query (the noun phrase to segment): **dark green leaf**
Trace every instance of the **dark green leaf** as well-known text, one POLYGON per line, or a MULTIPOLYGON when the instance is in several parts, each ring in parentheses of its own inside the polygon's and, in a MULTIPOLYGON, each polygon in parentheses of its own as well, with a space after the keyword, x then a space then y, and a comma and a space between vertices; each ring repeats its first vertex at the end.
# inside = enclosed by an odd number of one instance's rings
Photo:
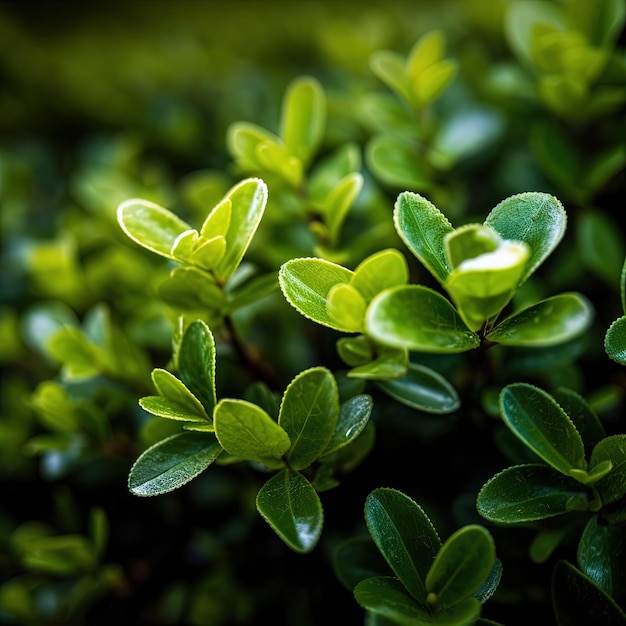
POLYGON ((595 485, 601 497, 604 505, 615 501, 622 497, 626 492, 626 434, 619 434, 607 437, 598 443, 591 454, 590 465, 591 469, 604 462, 610 461, 612 465, 612 469, 605 477, 600 479, 595 485))
POLYGON ((360 537, 347 540, 338 545, 333 552, 333 567, 338 578, 347 589, 351 590, 360 582, 365 579, 377 576, 382 576, 390 574, 388 565, 374 543, 368 538, 360 537))
POLYGON ((500 582, 502 575, 502 563, 497 557, 487 578, 480 587, 472 596, 475 597, 483 604, 493 596, 500 582))
POLYGON ((330 454, 344 447, 354 440, 362 431, 368 422, 372 409, 373 404, 371 396, 367 395, 358 395, 341 404, 335 430, 322 455, 330 454))
POLYGON ((389 396, 410 407, 430 413, 443 414, 452 412, 459 408, 460 400, 454 387, 442 376, 438 372, 427 367, 414 364, 410 364, 409 371, 405 377, 393 380, 381 381, 377 383, 389 396))
POLYGON ((421 604, 425 604, 427 595, 425 581, 433 561, 441 546, 441 542, 431 522, 422 509, 406 495, 393 489, 377 488, 368 495, 365 506, 365 518, 370 533, 376 544, 390 566, 412 596, 421 604))
POLYGON ((218 457, 222 450, 214 435, 210 434, 186 432, 174 435, 152 446, 142 453, 131 468, 128 481, 129 490, 136 496, 155 496, 174 490, 184 485, 206 469, 218 457))
POLYGON ((432 289, 418 285, 407 285, 386 290, 377 296, 369 306, 366 317, 366 331, 378 341, 387 345, 426 352, 445 353, 463 352, 477 347, 480 341, 477 335, 468 328, 450 302, 432 289))
POLYGON ((178 351, 178 371, 182 381, 186 386, 203 405, 210 420, 216 404, 215 377, 215 345, 213 336, 208 326, 202 320, 196 320, 191 323, 184 332, 178 351))
POLYGON ((544 391, 532 385, 524 383, 514 383, 504 388, 500 395, 500 407, 503 419, 512 431, 541 458, 561 473, 567 475, 571 469, 587 470, 587 466, 583 442, 573 423, 552 397, 544 391))
POLYGON ((310 552, 316 545, 321 534, 323 523, 323 513, 321 503, 317 494, 307 479, 298 472, 288 469, 283 469, 263 485, 257 495, 256 504, 258 511, 283 541, 294 551, 302 553, 310 552))
POLYGON ((551 467, 537 464, 529 464, 510 467, 497 474, 484 485, 477 495, 477 509, 480 515, 491 521, 508 524, 519 523, 543 519, 563 514, 573 510, 587 510, 587 491, 582 485, 573 479, 559 473, 551 467))
POLYGON ((605 626, 624 626, 626 622, 626 616, 610 596, 601 589, 589 578, 566 561, 558 561, 554 569, 552 585, 552 596, 554 609, 558 626, 574 626, 598 624, 605 626))
POLYGON ((429 570, 426 580, 426 589, 428 593, 429 603, 437 607, 438 611, 455 605, 478 591, 486 580, 492 570, 495 559, 495 544, 489 532, 483 527, 476 525, 469 525, 458 530, 444 542, 429 570))
POLYGON ((359 605, 372 612, 390 619, 393 623, 408 626, 417 626, 421 624, 432 624, 430 612, 416 603, 415 599, 409 594, 397 578, 385 576, 378 576, 372 578, 368 578, 358 583, 354 590, 354 596, 359 605))
POLYGON ((605 437, 605 433, 604 428, 597 415, 591 408, 581 395, 570 389, 563 388, 559 388, 552 394, 555 400, 562 408, 572 421, 579 433, 583 441, 587 457, 593 448, 599 441, 605 437))
POLYGON ((622 365, 626 365, 626 315, 615 320, 608 329, 604 339, 604 344, 607 355, 613 360, 622 365))
POLYGON ((300 373, 292 381, 284 392, 280 408, 278 423, 290 438, 291 446, 285 454, 290 467, 295 470, 305 469, 324 452, 335 431, 339 412, 339 395, 336 382, 330 371, 322 367, 315 367, 300 373))

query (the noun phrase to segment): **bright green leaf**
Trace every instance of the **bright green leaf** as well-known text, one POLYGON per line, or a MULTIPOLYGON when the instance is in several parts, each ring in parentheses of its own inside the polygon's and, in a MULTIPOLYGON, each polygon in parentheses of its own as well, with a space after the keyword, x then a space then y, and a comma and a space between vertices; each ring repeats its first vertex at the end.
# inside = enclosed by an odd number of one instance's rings
POLYGON ((184 384, 184 383, 166 370, 157 368, 153 370, 152 375, 153 382, 160 395, 185 408, 186 412, 192 415, 197 414, 198 418, 209 419, 209 418, 202 404, 184 384))
POLYGON ((336 427, 339 413, 339 394, 336 381, 330 371, 322 367, 315 367, 300 373, 291 382, 284 393, 280 408, 278 423, 287 434, 291 442, 291 446, 287 452, 286 457, 290 467, 295 470, 304 469, 320 456, 330 442, 336 427))
POLYGON ((583 441, 571 420, 548 393, 532 385, 524 383, 515 383, 505 387, 500 394, 500 408, 503 420, 515 435, 547 463, 566 476, 571 469, 587 470, 587 466, 583 441))
POLYGON ((376 357, 371 361, 361 364, 357 364, 347 373, 350 378, 369 380, 390 380, 400 378, 406 375, 409 363, 407 348, 401 348, 379 345, 376 348, 376 357))
POLYGON ((383 82, 393 90, 408 101, 410 101, 410 94, 405 69, 405 63, 403 58, 397 53, 385 50, 381 50, 372 54, 370 58, 370 67, 373 73, 383 82))
POLYGON ((404 494, 393 489, 377 488, 368 495, 365 506, 365 517, 368 529, 374 541, 390 566, 412 596, 421 604, 425 603, 427 594, 425 584, 426 577, 433 560, 441 547, 441 542, 431 522, 419 505, 404 494))
POLYGON ((227 130, 226 142, 230 153, 234 156, 240 166, 247 171, 257 171, 263 168, 257 156, 257 149, 259 145, 266 143, 280 143, 280 139, 275 135, 261 127, 255 124, 244 122, 234 122, 227 130))
POLYGON ((140 199, 130 199, 119 205, 117 213, 118 222, 128 237, 140 245, 162 256, 173 259, 171 252, 174 243, 183 232, 191 230, 191 226, 166 209, 154 203, 140 199))
POLYGON ((479 590, 491 572, 495 561, 495 545, 492 537, 486 529, 477 525, 470 525, 462 528, 449 537, 443 544, 429 570, 426 580, 426 587, 429 599, 429 604, 436 606, 438 610, 453 606, 470 596, 479 590))
POLYGON ((371 302, 366 315, 366 331, 376 340, 387 345, 428 352, 443 353, 463 352, 477 347, 480 342, 479 337, 468 328, 452 305, 442 295, 427 287, 416 285, 407 285, 386 290, 380 294, 371 302))
POLYGON ((366 145, 366 158, 367 164, 372 173, 385 184, 395 188, 421 190, 429 189, 432 185, 432 180, 426 163, 411 143, 401 137, 382 135, 373 137, 366 145))
POLYGON ((187 432, 174 435, 152 446, 142 453, 131 468, 128 481, 129 490, 136 496, 153 496, 163 494, 179 488, 194 478, 208 467, 219 455, 223 450, 213 435, 187 432))
POLYGON ((335 321, 336 325, 346 329, 351 329, 352 332, 359 332, 363 330, 363 323, 367 306, 363 297, 357 289, 349 284, 345 283, 340 283, 331 287, 327 295, 327 308, 328 316, 335 321))
POLYGON ((321 534, 323 523, 323 512, 321 503, 317 494, 307 479, 298 472, 288 469, 283 469, 264 484, 257 494, 256 503, 258 511, 280 538, 293 550, 300 553, 306 553, 311 551, 317 543, 321 534))
POLYGON ((200 235, 207 239, 220 236, 225 238, 228 231, 230 223, 232 211, 232 200, 227 196, 213 208, 205 220, 200 231, 200 235))
POLYGON ((350 208, 356 199, 363 186, 363 177, 359 172, 354 172, 349 174, 339 181, 336 186, 332 188, 328 195, 319 204, 325 217, 325 222, 329 230, 332 241, 337 241, 340 229, 350 208))
POLYGON ((212 270, 217 266, 224 256, 226 252, 226 239, 222 236, 218 236, 210 239, 199 241, 199 245, 194 249, 189 262, 207 270, 212 270))
POLYGON ((407 58, 406 67, 406 72, 409 77, 414 78, 419 77, 424 70, 440 61, 443 58, 445 45, 444 37, 442 32, 438 30, 433 30, 421 36, 413 46, 407 58))
POLYGON ((537 464, 529 464, 510 467, 497 474, 482 487, 478 494, 476 504, 478 513, 486 519, 497 523, 514 524, 544 519, 564 514, 571 510, 587 510, 587 489, 572 478, 565 476, 548 466, 537 464))
POLYGON ((490 341, 506 345, 536 347, 550 346, 567 341, 583 333, 590 325, 593 315, 592 305, 586 297, 578 293, 563 293, 546 299, 528 307, 510 316, 498 324, 486 337, 490 341))
POLYGON ((444 60, 440 62, 425 68, 412 84, 412 102, 419 111, 427 106, 441 94, 454 78, 457 70, 457 64, 453 61, 444 60))
POLYGON ((402 378, 378 382, 378 386, 384 390, 387 395, 408 406, 428 413, 441 414, 449 413, 459 408, 460 400, 454 387, 440 374, 430 368, 415 364, 410 364, 408 374, 402 378))
POLYGON ((345 332, 352 332, 352 328, 339 325, 329 314, 327 307, 327 296, 332 287, 341 283, 349 283, 352 277, 353 272, 339 265, 320 259, 312 258, 292 259, 282 265, 279 271, 279 284, 284 295, 288 302, 304 316, 320 324, 345 332))
POLYGON ((213 411, 216 404, 215 373, 215 344, 213 335, 208 326, 201 319, 191 322, 184 332, 178 351, 178 372, 184 384, 203 405, 208 416, 212 419, 213 411))
POLYGON ((445 240, 445 236, 453 231, 453 227, 445 216, 430 202, 423 197, 415 193, 403 192, 398 197, 395 204, 394 221, 398 234, 411 251, 442 285, 452 270, 447 261, 445 240))
POLYGON ((222 288, 218 286, 206 272, 196 267, 190 266, 175 267, 167 278, 158 285, 159 296, 169 305, 178 309, 194 311, 214 311, 219 313, 224 305, 225 298, 222 288))
POLYGON ((198 232, 193 228, 182 233, 175 239, 170 252, 171 256, 176 259, 183 262, 189 263, 199 238, 198 232))
POLYGON ((558 199, 546 193, 534 192, 527 192, 512 196, 502 201, 493 209, 485 220, 485 224, 493 228, 504 240, 523 242, 529 246, 531 252, 522 281, 523 283, 540 265, 549 255, 559 243, 565 232, 567 217, 562 205, 558 199))
POLYGON ((206 423, 207 418, 196 412, 192 411, 189 407, 182 403, 172 399, 161 396, 146 396, 139 399, 139 405, 146 411, 154 415, 168 419, 191 422, 197 422, 201 421, 206 423))
POLYGON ((371 301, 376 295, 385 289, 407 283, 409 278, 408 265, 405 256, 395 249, 385 249, 370 256, 360 263, 354 271, 350 284, 360 292, 367 302, 371 301))

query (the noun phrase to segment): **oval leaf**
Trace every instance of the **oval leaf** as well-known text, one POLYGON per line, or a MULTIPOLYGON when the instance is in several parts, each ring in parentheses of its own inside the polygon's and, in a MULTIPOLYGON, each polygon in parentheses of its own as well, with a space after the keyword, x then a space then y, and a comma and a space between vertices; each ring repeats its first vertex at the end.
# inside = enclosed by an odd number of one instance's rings
POLYGON ((394 577, 382 576, 364 579, 354 588, 354 596, 359 605, 365 609, 390 620, 394 624, 410 626, 415 626, 426 623, 432 623, 430 612, 416 603, 415 599, 408 593, 400 581, 394 577))
POLYGON ((139 405, 146 411, 154 415, 168 419, 192 422, 201 422, 208 425, 205 418, 204 418, 196 412, 192 412, 183 404, 162 396, 147 396, 139 399, 139 405))
POLYGON ((560 241, 565 231, 567 219, 565 211, 560 201, 550 194, 538 192, 527 192, 509 197, 498 204, 490 213, 484 223, 494 229, 504 239, 526 243, 530 247, 531 252, 521 284, 529 277, 550 254, 560 241))
POLYGON ((341 404, 338 418, 335 430, 327 446, 323 451, 322 455, 330 454, 344 447, 354 440, 363 430, 368 422, 372 410, 373 404, 371 396, 363 394, 354 397, 341 404))
POLYGON ((409 192, 399 194, 395 204, 394 215, 394 223, 398 234, 411 251, 442 285, 450 273, 451 269, 447 261, 446 248, 444 241, 447 234, 453 231, 453 227, 445 216, 430 202, 418 194, 409 192))
POLYGON ((119 205, 117 212, 118 223, 129 238, 145 248, 162 256, 172 259, 171 249, 179 236, 186 231, 191 230, 191 226, 163 207, 143 199, 129 199, 119 205))
POLYGON ((623 316, 612 323, 606 333, 604 341, 605 350, 609 358, 622 365, 626 365, 626 316, 623 316))
POLYGON ((216 436, 224 449, 233 456, 263 463, 274 463, 289 449, 291 442, 286 432, 261 408, 247 401, 234 399, 223 399, 216 406, 214 414, 214 424, 216 436))
POLYGON ((475 525, 469 525, 457 531, 444 542, 431 567, 426 578, 426 588, 429 593, 429 603, 434 603, 438 610, 449 607, 467 598, 478 591, 491 573, 495 560, 495 544, 489 532, 481 526, 475 525))
POLYGON ((574 479, 564 476, 548 466, 536 464, 529 464, 510 467, 497 474, 482 487, 478 494, 476 504, 478 513, 486 519, 495 522, 509 524, 526 522, 544 519, 566 513, 572 510, 587 510, 587 493, 585 488, 574 479))
POLYGON ((314 258, 303 258, 291 260, 282 265, 279 271, 279 284, 284 296, 290 304, 304 316, 318 323, 341 331, 352 332, 352 328, 344 327, 338 324, 329 314, 327 297, 331 288, 337 284, 350 282, 353 272, 339 265, 325 260, 314 258))
POLYGON ((335 379, 328 369, 317 367, 305 371, 296 376, 286 389, 281 403, 278 421, 291 440, 291 445, 286 454, 290 467, 295 470, 306 468, 321 455, 330 441, 336 428, 339 411, 339 393, 335 379))
POLYGON ((431 522, 419 505, 404 494, 393 489, 379 488, 371 492, 366 499, 365 510, 365 517, 368 529, 374 541, 390 566, 412 596, 421 604, 425 603, 427 593, 425 583, 426 577, 432 563, 441 546, 441 542, 431 522))
POLYGON ((368 333, 383 344, 415 350, 438 353, 452 353, 466 351, 477 347, 480 342, 478 335, 469 330, 451 303, 438 293, 426 287, 417 285, 406 285, 386 290, 380 294, 371 302, 366 315, 366 328, 368 333))
POLYGON ((408 264, 404 256, 396 249, 386 249, 371 255, 358 265, 351 280, 351 286, 357 289, 369 303, 377 294, 386 289, 407 283, 409 278, 408 264))
POLYGON ((300 553, 310 552, 316 545, 321 534, 323 523, 323 512, 321 503, 316 492, 307 479, 298 472, 287 469, 283 469, 263 485, 257 495, 256 502, 257 510, 282 540, 293 550, 300 553))
POLYGON ((595 487, 598 491, 604 504, 611 503, 621 498, 626 492, 626 434, 618 434, 607 437, 598 443, 591 454, 590 465, 591 469, 610 460, 612 467, 610 472, 596 483, 595 487))
POLYGON ((186 329, 181 340, 178 352, 178 372, 184 384, 203 405, 207 414, 211 420, 216 403, 215 374, 215 343, 212 333, 206 323, 200 320, 195 320, 186 329))
POLYGON ((587 466, 583 441, 575 426, 563 410, 550 395, 535 386, 524 383, 517 383, 506 386, 501 392, 499 403, 503 420, 514 434, 547 463, 566 476, 571 469, 587 470, 587 466))
POLYGON ((366 146, 366 158, 369 168, 379 180, 390 186, 396 188, 424 190, 429 188, 432 184, 430 175, 426 165, 412 145, 403 139, 395 136, 380 135, 372 138, 366 146))
POLYGON ((191 415, 195 415, 200 419, 209 419, 203 406, 190 390, 186 387, 182 381, 166 370, 157 368, 152 371, 152 379, 154 384, 160 395, 180 405, 191 415))
POLYGON ((460 400, 454 387, 442 376, 437 372, 427 367, 414 364, 410 364, 408 373, 405 377, 398 379, 378 382, 378 386, 384 390, 389 396, 410 407, 430 413, 439 414, 449 413, 459 408, 460 400))
POLYGON ((533 305, 507 318, 497 325, 486 337, 490 341, 506 345, 516 346, 543 347, 565 342, 583 333, 590 325, 593 314, 592 304, 582 294, 574 293, 565 293, 547 299, 533 305))
POLYGON ((128 487, 133 494, 139 496, 153 496, 163 494, 178 488, 190 481, 207 468, 219 455, 223 450, 213 435, 186 432, 174 435, 152 446, 142 453, 131 468, 128 481, 128 487))

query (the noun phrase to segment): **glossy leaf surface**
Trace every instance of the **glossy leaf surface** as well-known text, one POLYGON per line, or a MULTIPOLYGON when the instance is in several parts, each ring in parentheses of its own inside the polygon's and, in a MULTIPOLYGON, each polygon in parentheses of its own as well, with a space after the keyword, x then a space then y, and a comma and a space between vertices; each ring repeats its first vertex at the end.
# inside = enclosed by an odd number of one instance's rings
POLYGON ((421 604, 425 603, 427 595, 425 581, 431 565, 441 546, 441 542, 431 522, 419 505, 401 492, 386 488, 377 488, 368 495, 365 506, 365 519, 371 536, 393 571, 411 595, 421 604))
POLYGON ((500 395, 500 407, 503 420, 516 436, 547 463, 566 476, 571 469, 587 470, 587 466, 583 441, 573 423, 552 397, 544 391, 535 386, 524 383, 514 383, 504 388, 500 395))
POLYGON ((590 467, 593 468, 604 462, 610 461, 612 466, 608 475, 598 481, 595 485, 604 503, 610 503, 617 500, 626 494, 626 434, 618 434, 607 437, 598 443, 591 454, 590 467))
POLYGON ((322 455, 330 454, 344 447, 354 440, 364 429, 370 417, 373 405, 371 396, 363 394, 354 397, 341 404, 335 429, 329 442, 325 449, 323 450, 322 455))
POLYGON ((294 551, 302 553, 310 552, 316 545, 321 534, 323 523, 323 512, 321 503, 317 494, 307 479, 298 472, 288 469, 283 469, 264 484, 257 494, 256 505, 259 512, 281 539, 294 551))
POLYGON ((482 487, 477 496, 477 509, 480 515, 493 522, 506 523, 519 523, 543 519, 563 514, 573 510, 587 510, 587 491, 582 485, 573 479, 559 473, 551 467, 537 464, 529 464, 510 467, 497 474, 482 487))
POLYGON ((174 435, 150 447, 140 455, 131 468, 128 480, 128 487, 133 494, 139 496, 155 496, 169 492, 182 486, 194 478, 215 461, 223 449, 212 434, 187 432, 174 435))
POLYGON ((626 316, 616 319, 607 330, 604 341, 605 349, 608 356, 613 360, 622 365, 626 365, 626 316))
POLYGON ((203 406, 199 401, 184 384, 182 381, 166 370, 156 368, 152 373, 152 379, 155 386, 159 393, 164 397, 183 407, 185 411, 191 415, 196 415, 200 418, 209 419, 203 406))
POLYGON ((377 294, 386 289, 407 283, 409 276, 408 266, 405 257, 398 251, 394 249, 385 249, 370 256, 357 266, 349 284, 358 290, 367 302, 371 301, 377 294))
POLYGON ((384 291, 372 301, 366 315, 366 331, 378 341, 387 345, 428 352, 450 353, 467 351, 479 346, 479 338, 465 324, 450 302, 434 290, 418 285, 406 285, 384 291))

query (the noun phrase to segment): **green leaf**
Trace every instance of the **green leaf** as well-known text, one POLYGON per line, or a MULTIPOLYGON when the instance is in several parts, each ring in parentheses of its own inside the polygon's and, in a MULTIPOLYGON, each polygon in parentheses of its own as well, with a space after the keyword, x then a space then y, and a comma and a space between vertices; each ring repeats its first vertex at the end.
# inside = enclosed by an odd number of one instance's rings
POLYGON ((587 466, 583 441, 571 420, 551 396, 544 391, 532 385, 524 383, 515 383, 505 387, 501 392, 499 403, 503 420, 514 434, 547 463, 566 476, 571 469, 587 470, 587 466))
MULTIPOLYGON (((376 358, 364 364, 356 364, 348 373, 348 377, 353 378, 367 380, 385 380, 396 379, 406 375, 409 362, 407 349, 380 345, 376 347, 376 358)), ((340 351, 340 355, 345 355, 345 349, 340 351)), ((343 348, 349 344, 343 344, 343 348)))
POLYGON ((159 296, 170 306, 187 311, 209 311, 213 312, 221 317, 221 310, 224 306, 225 298, 222 288, 216 285, 208 273, 196 267, 190 266, 175 267, 170 274, 158 287, 159 296))
POLYGON ((336 324, 353 332, 359 332, 363 330, 363 323, 367 306, 365 301, 357 289, 349 284, 343 283, 332 286, 327 295, 327 307, 329 317, 334 320, 336 324))
POLYGON ((322 86, 317 80, 311 77, 300 77, 290 84, 284 96, 281 117, 281 125, 280 134, 286 146, 291 153, 299 158, 305 165, 309 163, 321 144, 325 130, 326 112, 326 97, 322 86))
POLYGON ((286 453, 291 444, 289 436, 263 409, 247 401, 235 399, 221 399, 216 406, 214 413, 214 425, 217 438, 223 448, 230 454, 234 456, 275 466, 277 461, 286 453))
POLYGON ((300 373, 291 382, 284 393, 280 408, 278 423, 288 435, 292 444, 285 455, 290 467, 294 470, 304 469, 310 465, 323 453, 330 441, 336 428, 339 411, 339 394, 336 381, 330 371, 322 367, 315 367, 300 373))
POLYGON ((335 429, 330 440, 320 456, 327 455, 332 453, 344 447, 353 441, 364 429, 370 417, 373 405, 371 396, 363 394, 354 397, 341 404, 335 429))
POLYGON ((283 469, 264 484, 257 494, 256 503, 258 511, 280 538, 293 550, 300 553, 311 552, 320 538, 323 524, 323 512, 321 503, 317 494, 307 479, 298 472, 288 469, 283 469))
POLYGON ((597 415, 591 408, 581 395, 570 389, 563 388, 559 388, 552 393, 554 398, 572 421, 582 438, 587 457, 596 444, 606 436, 604 428, 597 415))
POLYGON ((626 575, 626 534, 623 529, 599 522, 598 516, 593 516, 587 524, 580 539, 577 554, 578 563, 582 572, 609 595, 614 595, 614 591, 625 588, 626 575))
POLYGON ((443 60, 424 69, 413 83, 411 92, 412 96, 412 102, 419 111, 427 106, 441 94, 453 79, 457 71, 457 64, 453 61, 447 60, 443 60))
POLYGON ((347 589, 352 590, 361 581, 368 578, 390 574, 389 567, 374 543, 369 537, 355 537, 342 542, 333 550, 332 557, 333 567, 338 578, 347 589))
POLYGON ((426 163, 416 150, 413 145, 403 138, 389 135, 376 135, 368 142, 366 148, 366 162, 373 174, 385 184, 395 188, 422 190, 429 189, 432 185, 432 179, 426 163))
POLYGON ((383 344, 415 350, 439 353, 451 353, 467 351, 477 347, 480 342, 479 337, 468 328, 450 302, 432 289, 417 285, 407 285, 385 290, 372 301, 366 314, 366 327, 368 334, 383 344))
POLYGON ((495 475, 479 491, 476 504, 478 513, 486 519, 497 523, 514 524, 544 519, 567 513, 573 510, 587 510, 587 489, 572 478, 562 475, 550 467, 538 464, 528 464, 510 467, 495 475))
POLYGON ((558 199, 546 193, 536 192, 527 192, 509 197, 498 204, 490 213, 484 223, 494 229, 503 239, 525 243, 530 247, 531 254, 526 266, 526 271, 521 280, 521 284, 537 269, 559 243, 565 232, 567 217, 562 205, 558 199))
POLYGON ((174 243, 179 236, 186 231, 192 230, 191 226, 166 209, 154 203, 140 199, 130 199, 120 204, 117 211, 117 218, 121 227, 128 237, 145 248, 160 255, 172 259, 176 259, 171 253, 174 243))
POLYGON ((413 46, 407 58, 406 65, 406 72, 409 77, 416 78, 420 76, 423 71, 439 62, 443 58, 445 45, 444 34, 439 30, 433 30, 421 36, 413 46))
POLYGON ((186 432, 174 435, 152 446, 142 453, 131 468, 128 481, 128 487, 133 494, 139 496, 153 496, 163 494, 179 488, 197 476, 213 463, 223 450, 213 435, 186 432))
POLYGON ((350 282, 353 272, 341 266, 322 259, 312 258, 304 258, 300 259, 293 259, 282 265, 279 271, 279 284, 284 296, 290 304, 304 316, 320 324, 345 332, 352 332, 351 328, 339 325, 330 315, 328 311, 328 292, 337 284, 350 282))
POLYGON ((496 558, 494 561, 492 569, 486 579, 478 590, 471 595, 476 598, 483 604, 493 596, 500 582, 502 575, 502 564, 500 560, 496 558))
POLYGON ((350 282, 351 286, 357 289, 368 302, 385 289, 400 285, 406 284, 409 279, 408 265, 404 255, 394 249, 387 249, 373 254, 360 263, 355 270, 350 282))
POLYGON ((453 227, 444 215, 430 202, 418 194, 409 192, 403 192, 397 198, 394 211, 394 221, 397 232, 406 245, 439 282, 443 284, 451 271, 446 254, 445 236, 453 231, 453 227))
POLYGON ((200 231, 200 235, 207 239, 211 239, 215 237, 220 237, 225 238, 229 228, 232 212, 232 200, 227 196, 214 207, 205 220, 200 231))
POLYGON ((69 535, 31 537, 26 549, 21 556, 22 565, 29 570, 54 575, 66 576, 79 575, 93 570, 97 565, 96 555, 92 544, 86 537, 79 535, 69 535))
POLYGON ((588 577, 566 561, 561 560, 556 565, 553 573, 552 588, 552 594, 553 604, 558 626, 576 626, 580 624, 602 624, 602 626, 624 626, 626 622, 626 615, 618 606, 613 599, 588 577))
POLYGON ((612 465, 611 471, 604 477, 594 484, 601 497, 603 504, 611 503, 619 499, 626 494, 626 434, 618 434, 607 437, 598 443, 593 450, 590 461, 590 469, 596 467, 602 463, 609 461, 612 465))
POLYGON ((400 581, 393 577, 383 576, 371 577, 358 583, 354 590, 354 596, 359 605, 369 611, 389 619, 395 624, 414 626, 424 623, 432 623, 430 612, 416 603, 412 596, 408 594, 400 581))
POLYGON ((622 365, 626 365, 626 315, 614 321, 608 329, 605 335, 604 343, 605 350, 609 358, 622 365))
POLYGON ((347 175, 343 178, 333 187, 325 198, 318 205, 322 210, 330 235, 332 242, 336 242, 339 236, 340 229, 350 208, 359 194, 363 186, 363 177, 359 172, 354 172, 347 175))
POLYGON ((229 200, 231 204, 231 214, 227 232, 225 236, 226 242, 226 251, 221 261, 214 271, 216 278, 223 283, 232 275, 239 265, 247 250, 261 220, 267 203, 268 193, 267 187, 263 180, 256 178, 252 178, 243 180, 231 188, 225 197, 224 201, 229 200))
POLYGON ((203 405, 209 418, 211 420, 216 403, 215 372, 215 365, 216 359, 214 338, 208 326, 202 320, 197 320, 190 323, 183 334, 178 351, 178 372, 184 384, 203 405))
POLYGON ((428 602, 439 610, 452 606, 467 598, 479 590, 491 572, 495 561, 495 545, 492 537, 486 529, 477 525, 468 525, 457 531, 444 542, 429 570, 426 580, 426 589, 428 593, 428 602))
POLYGON ((240 287, 236 288, 229 294, 228 299, 227 311, 231 313, 245 306, 255 303, 262 298, 271 294, 278 288, 277 274, 272 272, 253 277, 240 287))
POLYGON ((442 376, 438 372, 427 367, 415 364, 410 364, 408 374, 404 377, 398 379, 378 382, 378 386, 386 392, 389 396, 410 407, 430 413, 443 414, 452 412, 459 408, 460 400, 454 387, 442 376))
POLYGON ((431 522, 422 509, 406 495, 393 489, 377 488, 368 495, 365 506, 365 517, 368 529, 374 541, 390 566, 412 596, 421 604, 425 604, 427 595, 425 583, 426 577, 431 565, 441 546, 441 542, 431 522))
POLYGON ((510 316, 498 324, 486 337, 490 341, 506 345, 519 346, 540 347, 553 345, 567 341, 583 333, 590 325, 593 315, 593 307, 586 297, 578 293, 564 293, 546 299, 528 307, 510 316))
POLYGON ((184 383, 166 370, 158 368, 152 371, 152 379, 154 384, 160 395, 180 406, 190 415, 196 415, 198 419, 203 419, 208 420, 209 418, 204 408, 200 402, 184 384, 184 383))
POLYGON ((242 169, 248 171, 257 171, 263 169, 263 166, 259 160, 258 153, 259 146, 266 144, 273 144, 280 143, 280 139, 277 136, 258 125, 246 122, 235 122, 228 127, 226 140, 229 151, 235 158, 242 169))
POLYGON ((410 102, 410 94, 408 82, 405 70, 405 61, 400 55, 394 52, 385 50, 381 50, 373 53, 370 57, 370 67, 373 73, 384 83, 397 93, 410 102))
POLYGON ((161 396, 147 396, 139 399, 139 405, 146 411, 154 415, 168 419, 191 422, 200 422, 207 423, 207 418, 202 416, 197 412, 192 411, 184 404, 175 400, 161 396))

